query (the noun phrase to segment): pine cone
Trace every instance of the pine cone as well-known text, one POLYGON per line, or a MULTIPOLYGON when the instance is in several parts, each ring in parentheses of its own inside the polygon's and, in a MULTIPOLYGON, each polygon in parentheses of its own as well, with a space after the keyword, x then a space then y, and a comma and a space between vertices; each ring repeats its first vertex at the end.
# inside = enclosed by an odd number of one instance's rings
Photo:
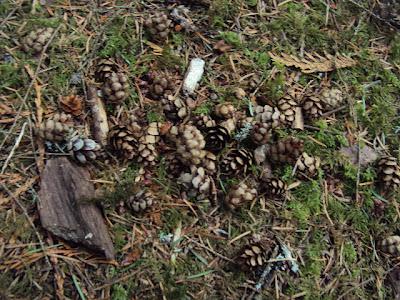
POLYGON ((266 144, 269 142, 272 133, 270 124, 268 123, 262 123, 258 122, 253 126, 251 134, 252 141, 257 145, 261 145, 266 144))
POLYGON ((332 109, 338 108, 343 102, 344 100, 342 91, 338 89, 334 88, 330 89, 326 88, 321 93, 320 98, 322 102, 326 104, 327 108, 332 109))
POLYGON ((86 138, 75 136, 69 141, 67 150, 70 151, 73 156, 79 163, 84 164, 88 163, 91 160, 95 160, 101 147, 94 140, 86 138))
POLYGON ((245 149, 234 149, 229 152, 222 160, 220 163, 220 170, 222 175, 236 175, 240 173, 243 174, 247 173, 251 166, 254 162, 254 158, 252 153, 245 149))
POLYGON ((44 121, 41 125, 38 132, 40 137, 46 140, 56 142, 61 142, 66 140, 67 136, 73 129, 72 116, 63 112, 61 113, 56 113, 50 118, 44 121))
POLYGON ((304 99, 302 104, 302 108, 305 118, 312 120, 313 119, 318 119, 323 113, 323 103, 319 97, 315 96, 309 96, 304 99))
POLYGON ((267 153, 273 163, 284 163, 295 164, 298 158, 303 151, 304 146, 304 142, 294 137, 290 137, 283 140, 281 140, 276 143, 269 146, 267 153))
POLYGON ((156 144, 160 141, 159 123, 155 122, 151 122, 145 130, 145 134, 139 139, 139 144, 138 151, 139 153, 138 162, 142 162, 146 166, 154 166, 156 163, 156 159, 158 156, 158 152, 156 148, 156 144))
POLYGON ((274 129, 280 126, 280 125, 284 120, 285 117, 281 113, 278 108, 269 106, 270 105, 266 105, 262 106, 256 106, 255 109, 255 119, 257 122, 269 124, 271 129, 274 129))
POLYGON ((283 123, 287 125, 291 126, 295 119, 296 109, 298 106, 298 104, 294 97, 294 96, 289 93, 282 98, 278 101, 278 108, 282 115, 281 120, 283 120, 283 123))
POLYGON ((206 199, 210 195, 212 186, 212 178, 208 175, 203 167, 199 167, 191 166, 191 173, 184 173, 179 177, 179 181, 187 187, 188 191, 188 197, 194 197, 198 200, 206 199))
POLYGON ((129 88, 128 79, 123 73, 113 73, 108 77, 107 77, 102 88, 103 96, 105 97, 106 101, 117 104, 121 104, 127 97, 128 93, 127 94, 129 88))
POLYGON ((42 52, 45 46, 49 41, 54 32, 53 28, 47 27, 49 28, 43 28, 32 31, 22 40, 22 49, 26 52, 31 52, 38 53, 42 52))
POLYGON ((268 196, 276 198, 284 198, 286 194, 287 190, 287 186, 285 182, 278 178, 268 178, 264 180, 263 179, 261 184, 260 185, 260 190, 262 193, 266 193, 268 196))
POLYGON ((237 261, 240 266, 245 270, 252 270, 256 271, 264 268, 268 260, 270 260, 275 248, 277 247, 277 243, 272 239, 267 238, 262 240, 250 239, 248 242, 240 251, 236 261, 237 261))
POLYGON ((227 195, 224 200, 227 207, 232 210, 237 208, 241 206, 247 202, 251 202, 257 197, 257 193, 256 189, 253 188, 246 184, 246 183, 243 182, 239 184, 232 187, 227 195))
POLYGON ((397 158, 390 156, 383 156, 378 162, 378 178, 383 189, 388 190, 396 190, 399 188, 400 184, 400 167, 397 162, 397 158))
POLYGON ((162 100, 164 113, 167 119, 172 121, 173 122, 178 122, 182 120, 189 115, 189 110, 187 106, 182 99, 178 98, 179 97, 175 98, 171 95, 170 95, 166 97, 168 98, 163 98, 162 100))
POLYGON ((221 126, 227 129, 228 133, 231 134, 236 130, 237 122, 236 118, 229 118, 219 123, 219 126, 221 126))
POLYGON ((145 211, 152 207, 156 201, 155 201, 153 193, 149 191, 141 190, 140 191, 129 197, 126 201, 126 205, 130 208, 133 213, 140 213, 145 211))
POLYGON ((212 152, 208 151, 207 150, 204 158, 202 161, 201 166, 205 169, 207 173, 211 175, 215 173, 217 170, 217 157, 212 152))
POLYGON ((83 98, 77 95, 71 95, 69 96, 63 97, 60 102, 60 105, 63 110, 67 113, 69 113, 73 115, 74 116, 78 116, 82 114, 83 110, 83 98))
POLYGON ((320 169, 321 162, 319 157, 310 156, 305 152, 303 152, 301 156, 298 159, 296 163, 297 167, 297 170, 301 172, 304 175, 311 178, 316 176, 318 172, 319 167, 320 169))
POLYGON ((96 67, 95 73, 95 77, 97 81, 103 83, 114 73, 118 73, 120 70, 119 66, 116 63, 113 59, 109 58, 105 59, 101 59, 97 62, 96 67))
POLYGON ((189 165, 199 165, 206 154, 205 147, 205 141, 204 137, 199 130, 195 127, 191 125, 181 125, 178 130, 178 134, 176 142, 177 152, 180 156, 183 163, 189 165))
POLYGON ((191 118, 190 123, 191 125, 195 126, 201 130, 206 130, 209 128, 214 127, 216 126, 216 122, 211 117, 207 115, 202 114, 200 115, 196 115, 191 118))
POLYGON ((379 245, 382 251, 386 253, 390 254, 397 257, 398 256, 400 256, 400 236, 394 235, 396 236, 390 236, 380 241, 379 245))
POLYGON ((225 103, 223 103, 216 105, 214 110, 215 116, 221 119, 229 119, 234 117, 236 112, 236 110, 234 106, 231 103, 227 102, 225 103))
POLYGON ((145 129, 147 125, 146 112, 140 108, 136 108, 129 113, 129 123, 128 128, 133 134, 135 138, 139 140, 140 138, 144 133, 144 129, 145 129))
POLYGON ((125 126, 120 125, 116 125, 110 130, 109 135, 109 143, 112 150, 116 151, 119 156, 124 158, 130 160, 137 156, 138 152, 138 144, 136 139, 133 133, 125 126))
POLYGON ((151 35, 151 38, 154 40, 162 41, 166 40, 170 32, 172 26, 172 22, 169 18, 168 15, 162 12, 156 12, 154 16, 149 17, 145 22, 145 25, 151 35))
POLYGON ((225 127, 219 125, 217 126, 206 129, 205 138, 206 144, 205 149, 206 149, 213 152, 218 152, 225 148, 226 144, 228 143, 230 139, 230 135, 228 131, 225 127))
POLYGON ((162 98, 166 98, 174 93, 174 88, 175 84, 173 80, 167 77, 169 76, 165 74, 160 74, 159 76, 155 78, 150 87, 150 95, 153 99, 158 100, 162 98))
POLYGON ((165 161, 166 176, 171 179, 177 180, 176 179, 183 173, 188 173, 189 171, 188 167, 184 165, 181 161, 177 156, 175 152, 171 152, 164 155, 165 161))

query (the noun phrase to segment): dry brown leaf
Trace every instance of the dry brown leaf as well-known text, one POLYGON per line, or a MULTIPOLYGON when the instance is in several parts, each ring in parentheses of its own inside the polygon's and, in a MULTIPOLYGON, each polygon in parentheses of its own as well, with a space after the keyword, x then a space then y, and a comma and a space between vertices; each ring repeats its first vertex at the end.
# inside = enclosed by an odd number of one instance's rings
POLYGON ((131 252, 127 254, 121 264, 122 266, 126 266, 131 264, 138 260, 141 256, 142 255, 142 251, 138 248, 136 248, 131 251, 131 252))
POLYGON ((342 55, 338 54, 334 56, 327 53, 326 52, 324 57, 316 53, 312 54, 306 52, 304 58, 300 58, 296 56, 283 53, 279 55, 269 52, 270 57, 275 61, 283 64, 286 66, 293 66, 300 69, 303 73, 326 72, 332 71, 336 69, 351 67, 357 64, 357 61, 347 56, 342 55))

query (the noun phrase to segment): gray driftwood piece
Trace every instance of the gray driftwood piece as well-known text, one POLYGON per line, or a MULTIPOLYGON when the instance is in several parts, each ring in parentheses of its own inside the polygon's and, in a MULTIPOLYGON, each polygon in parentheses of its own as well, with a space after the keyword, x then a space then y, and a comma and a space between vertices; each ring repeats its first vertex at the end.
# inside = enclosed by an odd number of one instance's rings
POLYGON ((96 205, 81 200, 94 198, 94 188, 93 183, 89 181, 90 177, 88 170, 82 167, 74 165, 65 157, 60 158, 52 159, 48 161, 41 177, 41 185, 39 195, 39 205, 38 205, 42 226, 47 230, 56 236, 75 243, 80 244, 103 255, 108 259, 114 259, 114 251, 112 242, 100 210, 96 205))

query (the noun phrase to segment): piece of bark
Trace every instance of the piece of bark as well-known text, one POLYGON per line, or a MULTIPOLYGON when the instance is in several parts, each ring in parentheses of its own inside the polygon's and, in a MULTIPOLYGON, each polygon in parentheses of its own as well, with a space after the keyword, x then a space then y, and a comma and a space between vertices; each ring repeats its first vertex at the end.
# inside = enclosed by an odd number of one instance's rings
POLYGON ((90 180, 90 176, 88 170, 82 167, 74 165, 65 157, 48 160, 41 177, 38 207, 42 226, 57 237, 82 245, 103 255, 108 259, 114 259, 114 251, 112 242, 100 210, 95 204, 84 201, 95 197, 95 192, 93 184, 90 180))
POLYGON ((93 85, 88 85, 87 97, 86 102, 91 111, 91 115, 93 120, 92 131, 93 129, 93 135, 96 141, 103 147, 107 145, 107 139, 109 131, 108 121, 107 120, 107 116, 104 105, 102 101, 98 96, 96 87, 93 85))

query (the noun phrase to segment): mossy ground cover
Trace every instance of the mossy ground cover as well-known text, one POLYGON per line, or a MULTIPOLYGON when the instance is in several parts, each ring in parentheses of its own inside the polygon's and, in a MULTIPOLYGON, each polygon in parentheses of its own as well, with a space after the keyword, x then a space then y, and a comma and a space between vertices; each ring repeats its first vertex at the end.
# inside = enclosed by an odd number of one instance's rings
MULTIPOLYGON (((189 13, 198 28, 198 33, 174 32, 159 54, 142 27, 143 20, 154 10, 165 10, 173 1, 116 1, 63 1, 1 1, 0 6, 0 100, 13 110, 0 116, 0 165, 4 166, 18 136, 25 127, 22 139, 0 176, 0 296, 13 299, 245 299, 254 293, 255 279, 236 267, 233 259, 248 235, 271 231, 290 247, 300 266, 299 274, 278 273, 255 297, 262 299, 391 299, 395 296, 387 278, 397 261, 379 251, 377 243, 382 237, 398 233, 399 204, 397 195, 386 199, 374 183, 378 179, 373 165, 362 167, 350 163, 339 155, 340 148, 357 145, 382 146, 398 158, 399 143, 400 39, 398 32, 374 20, 370 13, 371 1, 361 1, 357 6, 348 1, 329 2, 316 0, 298 1, 216 0, 209 6, 193 5, 189 13), (83 83, 73 83, 73 77, 88 78, 91 65, 96 58, 116 56, 123 60, 129 75, 130 93, 122 108, 128 110, 140 102, 140 91, 135 83, 150 70, 170 70, 183 76, 190 59, 199 56, 206 60, 206 69, 198 90, 199 97, 211 91, 217 95, 216 103, 233 102, 238 109, 248 109, 252 96, 262 95, 272 100, 279 99, 286 92, 286 76, 299 70, 274 62, 268 52, 300 56, 309 53, 347 54, 357 61, 357 65, 324 73, 300 74, 299 82, 305 86, 312 80, 317 86, 327 80, 346 94, 346 104, 343 109, 320 120, 307 123, 305 131, 286 129, 279 131, 281 137, 292 135, 304 140, 307 153, 321 157, 324 165, 315 179, 298 183, 291 166, 276 167, 273 172, 293 187, 284 203, 261 197, 255 204, 231 213, 206 201, 193 201, 182 196, 176 183, 168 178, 162 156, 151 180, 160 197, 160 209, 150 214, 135 216, 119 208, 119 203, 126 195, 125 188, 139 175, 140 165, 123 163, 117 160, 108 166, 99 162, 91 167, 96 187, 105 195, 98 204, 102 207, 117 253, 115 261, 104 261, 78 247, 52 237, 41 228, 37 208, 38 175, 43 159, 35 134, 40 109, 46 115, 57 110, 59 96, 85 92, 83 83), (41 27, 52 27, 58 31, 42 60, 20 50, 20 39, 30 31, 41 27), (262 83, 254 94, 249 93, 241 100, 235 99, 235 87, 246 87, 246 75, 256 73, 262 83), (221 39, 232 49, 216 56, 212 46, 221 39)), ((192 112, 196 114, 210 113, 215 103, 204 99, 192 112)), ((146 114, 149 121, 165 121, 159 109, 153 106, 146 114)), ((220 183, 222 191, 234 183, 233 179, 220 183)), ((109 115, 116 114, 115 107, 107 107, 109 115)), ((255 165, 254 174, 260 171, 255 165)))

